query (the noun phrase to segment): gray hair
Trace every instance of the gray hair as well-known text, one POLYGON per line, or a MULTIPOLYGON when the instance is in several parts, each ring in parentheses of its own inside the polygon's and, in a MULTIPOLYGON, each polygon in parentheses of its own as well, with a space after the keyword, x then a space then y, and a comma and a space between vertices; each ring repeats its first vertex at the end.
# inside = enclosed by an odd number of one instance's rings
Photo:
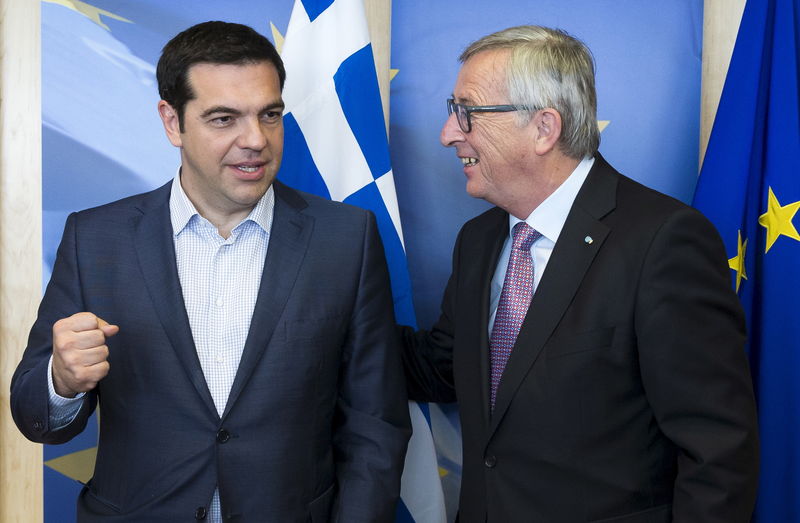
POLYGON ((596 117, 597 104, 594 78, 595 68, 593 56, 585 44, 561 30, 529 25, 509 28, 484 37, 469 45, 458 59, 463 63, 478 53, 489 50, 510 49, 506 80, 510 104, 527 107, 528 111, 518 111, 518 125, 525 125, 536 111, 546 108, 556 109, 561 115, 563 130, 558 144, 565 155, 578 159, 594 155, 599 146, 600 138, 596 117))

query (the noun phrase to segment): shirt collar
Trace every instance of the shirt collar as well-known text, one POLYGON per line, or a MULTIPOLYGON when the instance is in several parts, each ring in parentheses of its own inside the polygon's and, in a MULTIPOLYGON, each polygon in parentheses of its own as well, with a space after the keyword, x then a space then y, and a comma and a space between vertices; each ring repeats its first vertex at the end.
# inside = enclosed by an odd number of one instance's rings
MULTIPOLYGON (((177 174, 173 179, 169 202, 171 222, 174 236, 179 235, 195 215, 200 216, 197 210, 184 191, 180 182, 180 167, 177 174)), ((275 200, 273 187, 271 183, 268 189, 248 215, 235 229, 241 224, 249 220, 255 223, 266 232, 270 232, 274 214, 274 206, 275 200)))
MULTIPOLYGON (((548 239, 555 243, 558 238, 577 195, 595 161, 593 157, 587 157, 582 159, 567 179, 535 209, 531 213, 524 221, 548 239)), ((523 220, 509 214, 509 229, 511 235, 514 226, 523 220)))

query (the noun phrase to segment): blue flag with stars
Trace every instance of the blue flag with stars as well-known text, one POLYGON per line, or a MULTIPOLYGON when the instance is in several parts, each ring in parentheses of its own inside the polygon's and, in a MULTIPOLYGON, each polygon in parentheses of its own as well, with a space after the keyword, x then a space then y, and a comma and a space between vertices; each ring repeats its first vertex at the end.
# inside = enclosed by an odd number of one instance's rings
POLYGON ((800 304, 800 236, 796 227, 800 198, 800 116, 798 80, 800 0, 748 0, 746 5, 693 204, 708 216, 719 229, 727 248, 732 280, 747 314, 749 340, 748 349, 758 404, 761 445, 761 467, 759 491, 754 522, 800 522, 800 413, 800 323, 793 318, 800 304))
MULTIPOLYGON (((396 319, 400 324, 415 325, 410 283, 381 100, 367 24, 362 0, 296 0, 281 50, 287 74, 283 97, 286 104, 284 153, 279 178, 293 187, 371 210, 375 214, 389 267, 396 319)), ((413 430, 405 462, 397 521, 413 523, 445 523, 444 500, 426 406, 410 402, 409 406, 413 430)))

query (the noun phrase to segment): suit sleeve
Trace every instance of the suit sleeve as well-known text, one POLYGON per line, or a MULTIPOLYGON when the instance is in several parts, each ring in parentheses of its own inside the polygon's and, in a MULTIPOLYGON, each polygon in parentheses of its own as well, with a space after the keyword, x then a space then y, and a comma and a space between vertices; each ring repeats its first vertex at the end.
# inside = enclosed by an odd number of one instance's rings
POLYGON ((400 481, 407 444, 411 433, 407 397, 403 381, 399 347, 394 329, 394 314, 388 270, 374 216, 368 212, 364 233, 360 279, 341 362, 337 411, 334 429, 334 446, 338 490, 333 513, 335 522, 390 522, 394 520, 395 509, 400 490, 400 481))
POLYGON ((61 243, 59 247, 51 278, 39 308, 37 318, 30 332, 27 347, 11 381, 11 407, 13 419, 23 435, 34 442, 56 444, 67 442, 83 430, 96 404, 96 393, 90 392, 84 395, 81 407, 74 419, 68 424, 58 428, 50 426, 48 375, 49 360, 52 353, 52 326, 58 320, 83 310, 77 257, 76 226, 77 215, 73 213, 68 217, 61 243))
POLYGON ((420 330, 415 332, 410 326, 398 326, 403 346, 402 348, 403 364, 409 398, 416 401, 442 403, 448 403, 457 401, 453 376, 454 318, 457 301, 458 287, 458 262, 463 228, 456 241, 453 254, 453 268, 443 296, 440 316, 431 330, 420 330))
POLYGON ((731 286, 724 248, 715 229, 703 216, 688 207, 672 215, 658 231, 647 254, 635 311, 635 324, 642 376, 647 396, 662 432, 679 448, 678 469, 673 498, 673 517, 676 522, 748 522, 755 500, 758 470, 758 445, 755 401, 745 351, 745 325, 743 311, 731 286))

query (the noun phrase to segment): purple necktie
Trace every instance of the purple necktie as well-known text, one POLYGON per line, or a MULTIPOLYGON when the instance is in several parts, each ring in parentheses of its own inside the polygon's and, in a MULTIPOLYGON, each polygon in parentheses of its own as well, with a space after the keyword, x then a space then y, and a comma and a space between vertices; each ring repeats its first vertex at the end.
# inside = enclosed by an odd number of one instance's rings
POLYGON ((533 243, 542 235, 523 221, 513 227, 513 244, 496 313, 490 340, 490 359, 491 365, 490 388, 490 407, 494 409, 497 391, 501 378, 529 306, 533 292, 533 262, 530 250, 533 243))

